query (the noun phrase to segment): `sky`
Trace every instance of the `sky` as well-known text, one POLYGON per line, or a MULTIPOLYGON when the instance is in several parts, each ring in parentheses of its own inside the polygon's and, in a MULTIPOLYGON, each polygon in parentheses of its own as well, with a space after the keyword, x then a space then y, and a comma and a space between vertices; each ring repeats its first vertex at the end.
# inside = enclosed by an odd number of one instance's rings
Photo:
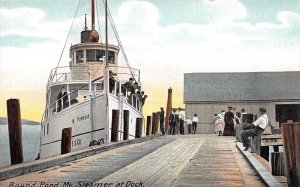
MULTIPOLYGON (((146 115, 159 110, 159 106, 166 107, 168 88, 173 87, 173 106, 183 107, 183 81, 184 73, 201 72, 243 72, 266 71, 300 71, 300 0, 292 0, 193 0, 107 0, 122 42, 131 66, 140 69, 142 86, 148 96, 144 109, 146 115)), ((20 98, 22 118, 40 121, 45 105, 45 91, 47 82, 51 69, 57 65, 79 1, 75 0, 0 0, 0 117, 6 116, 6 100, 10 98, 20 98)), ((82 0, 60 63, 61 67, 68 64, 70 60, 68 56, 70 45, 80 42, 79 34, 84 26, 84 13, 90 21, 90 0, 82 0)), ((101 39, 104 35, 103 16, 104 12, 101 0, 97 0, 101 39)), ((114 41, 110 35, 109 41, 114 41)), ((98 23, 95 28, 99 28, 98 23)))

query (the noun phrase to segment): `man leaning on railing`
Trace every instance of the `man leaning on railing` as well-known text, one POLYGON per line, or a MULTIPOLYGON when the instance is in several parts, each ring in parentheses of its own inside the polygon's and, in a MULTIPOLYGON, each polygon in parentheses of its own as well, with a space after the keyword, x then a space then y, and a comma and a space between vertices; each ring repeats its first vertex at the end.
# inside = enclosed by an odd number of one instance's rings
POLYGON ((63 109, 67 107, 68 107, 69 103, 68 102, 68 95, 66 91, 65 92, 65 88, 63 85, 61 92, 58 94, 57 99, 58 106, 57 108, 57 112, 59 112, 63 109))

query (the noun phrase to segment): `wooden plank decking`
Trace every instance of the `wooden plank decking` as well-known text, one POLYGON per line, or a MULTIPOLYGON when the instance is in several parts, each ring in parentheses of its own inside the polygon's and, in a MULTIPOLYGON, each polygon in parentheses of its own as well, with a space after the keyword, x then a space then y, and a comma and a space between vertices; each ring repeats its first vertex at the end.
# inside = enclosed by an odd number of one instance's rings
MULTIPOLYGON (((0 187, 8 186, 13 182, 16 184, 32 184, 36 182, 35 186, 39 186, 42 182, 49 185, 51 184, 59 186, 78 187, 85 186, 82 184, 87 184, 91 187, 103 185, 107 183, 108 186, 122 186, 131 185, 128 183, 136 183, 136 186, 217 186, 264 186, 255 172, 236 148, 234 137, 219 137, 215 135, 188 135, 182 136, 179 135, 175 136, 166 136, 140 143, 129 145, 78 160, 62 165, 2 181, 0 181, 0 187)), ((40 187, 46 187, 45 185, 40 187)))

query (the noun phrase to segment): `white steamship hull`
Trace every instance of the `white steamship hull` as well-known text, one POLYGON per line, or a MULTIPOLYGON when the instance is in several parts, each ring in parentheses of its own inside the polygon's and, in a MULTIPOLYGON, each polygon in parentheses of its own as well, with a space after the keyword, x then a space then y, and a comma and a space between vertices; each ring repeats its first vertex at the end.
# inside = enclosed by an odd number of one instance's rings
POLYGON ((106 115, 106 101, 104 95, 100 95, 93 99, 93 105, 90 100, 86 100, 85 102, 76 104, 64 110, 45 121, 42 125, 42 134, 43 138, 41 140, 41 158, 45 158, 54 156, 61 155, 62 132, 64 128, 72 128, 72 134, 71 151, 77 151, 89 147, 92 140, 96 140, 102 144, 108 142, 111 138, 112 114, 112 110, 118 110, 120 111, 118 140, 123 140, 124 125, 123 124, 122 116, 124 110, 129 110, 129 134, 128 139, 134 139, 136 128, 136 118, 143 118, 143 117, 140 111, 134 109, 134 107, 125 102, 120 102, 119 98, 113 95, 109 95, 109 116, 106 115), (109 130, 106 129, 108 119, 109 130))

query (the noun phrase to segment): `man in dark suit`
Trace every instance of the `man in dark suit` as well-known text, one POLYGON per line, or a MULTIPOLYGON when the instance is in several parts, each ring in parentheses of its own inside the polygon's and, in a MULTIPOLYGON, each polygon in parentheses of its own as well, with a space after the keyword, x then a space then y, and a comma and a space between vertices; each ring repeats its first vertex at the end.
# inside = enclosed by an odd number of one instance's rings
POLYGON ((161 109, 160 114, 160 128, 163 136, 164 134, 165 136, 164 122, 164 111, 163 107, 159 108, 161 109))
POLYGON ((170 129, 170 133, 171 135, 175 135, 175 134, 176 128, 175 130, 177 121, 176 119, 175 112, 176 114, 176 109, 173 109, 173 113, 170 115, 169 119, 170 129))
POLYGON ((58 94, 57 99, 58 109, 57 107, 57 112, 60 112, 61 110, 67 107, 68 107, 68 98, 66 90, 65 92, 65 88, 63 85, 61 92, 58 94), (63 105, 63 108, 62 107, 63 105))

